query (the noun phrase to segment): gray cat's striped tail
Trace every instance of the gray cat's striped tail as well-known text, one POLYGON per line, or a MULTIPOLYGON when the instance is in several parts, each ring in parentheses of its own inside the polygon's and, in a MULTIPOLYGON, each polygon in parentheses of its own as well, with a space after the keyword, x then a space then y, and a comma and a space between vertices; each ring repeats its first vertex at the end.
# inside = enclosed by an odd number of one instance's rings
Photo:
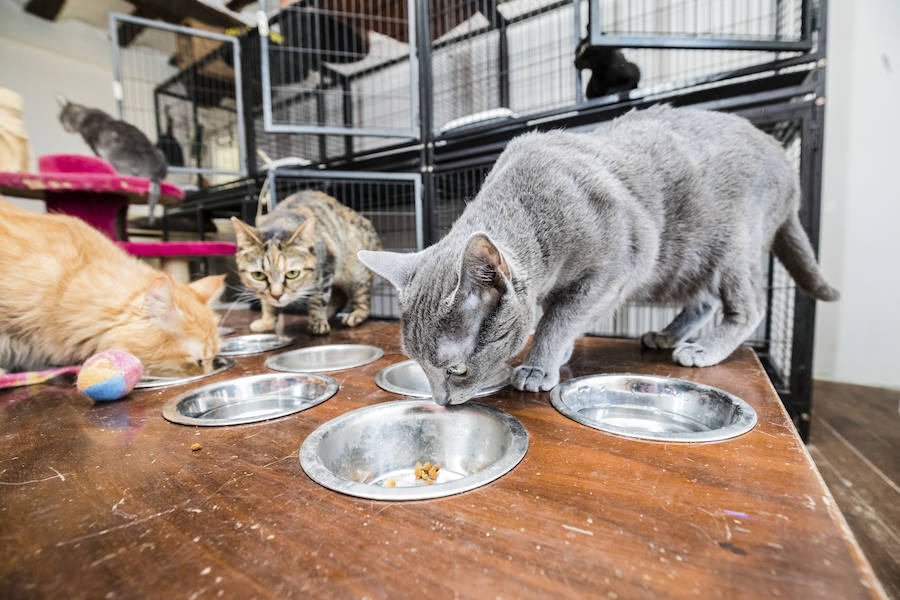
POLYGON ((840 293, 826 282, 819 269, 813 249, 796 213, 793 213, 782 225, 776 233, 773 245, 773 251, 799 286, 817 299, 827 301, 837 301, 840 297, 840 293))
POLYGON ((148 198, 149 220, 149 225, 152 226, 155 220, 155 210, 161 191, 161 181, 158 179, 151 179, 148 188, 148 198))

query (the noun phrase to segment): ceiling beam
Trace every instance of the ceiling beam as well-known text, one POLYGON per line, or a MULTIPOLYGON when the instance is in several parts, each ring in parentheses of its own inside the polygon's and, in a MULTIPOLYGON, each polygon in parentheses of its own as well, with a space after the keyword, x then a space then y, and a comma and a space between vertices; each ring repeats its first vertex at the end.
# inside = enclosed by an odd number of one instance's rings
POLYGON ((226 8, 235 12, 238 12, 248 5, 255 2, 257 0, 231 0, 227 3, 226 8))
POLYGON ((29 0, 25 7, 25 11, 34 15, 50 21, 55 21, 62 9, 66 0, 29 0))
MULTIPOLYGON (((182 0, 176 3, 165 0, 128 0, 136 9, 133 15, 149 19, 159 19, 172 24, 181 24, 186 18, 193 18, 213 27, 225 28, 237 26, 243 27, 245 23, 226 13, 209 6, 197 0, 182 0)), ((142 31, 144 27, 129 23, 121 23, 119 27, 119 45, 126 48, 142 31)))

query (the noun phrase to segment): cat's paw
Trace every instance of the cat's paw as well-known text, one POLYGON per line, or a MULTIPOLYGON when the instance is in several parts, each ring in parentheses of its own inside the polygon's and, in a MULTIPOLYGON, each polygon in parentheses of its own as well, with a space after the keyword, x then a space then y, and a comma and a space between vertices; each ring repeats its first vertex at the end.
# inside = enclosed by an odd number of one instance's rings
POLYGON ((330 331, 330 326, 327 321, 310 321, 308 324, 308 330, 310 334, 317 335, 327 335, 330 331))
POLYGON ((362 312, 354 311, 342 317, 342 323, 348 327, 353 327, 357 326, 367 319, 368 315, 368 312, 362 312))
POLYGON ((678 344, 679 340, 673 336, 658 332, 652 331, 646 333, 641 336, 640 341, 642 346, 649 349, 670 349, 675 348, 678 344))
POLYGON ((513 370, 512 383, 515 388, 519 390, 533 392, 544 391, 548 391, 557 385, 559 381, 559 373, 558 369, 548 373, 539 367, 527 365, 520 365, 513 370))
POLYGON ((276 322, 275 319, 260 318, 250 323, 249 328, 252 332, 262 332, 274 330, 276 322))
POLYGON ((721 361, 721 358, 715 356, 702 345, 695 343, 682 343, 676 347, 673 353, 673 360, 677 363, 689 367, 704 367, 714 365, 721 361))

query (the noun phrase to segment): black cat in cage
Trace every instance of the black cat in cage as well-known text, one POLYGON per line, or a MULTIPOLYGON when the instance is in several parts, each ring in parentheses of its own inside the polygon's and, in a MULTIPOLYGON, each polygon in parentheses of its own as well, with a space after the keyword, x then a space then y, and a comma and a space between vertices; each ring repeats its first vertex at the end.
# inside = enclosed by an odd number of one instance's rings
POLYGON ((639 67, 626 59, 620 48, 601 46, 591 46, 586 37, 578 44, 574 64, 577 69, 591 69, 591 76, 586 91, 586 98, 591 99, 637 88, 641 75, 639 67))

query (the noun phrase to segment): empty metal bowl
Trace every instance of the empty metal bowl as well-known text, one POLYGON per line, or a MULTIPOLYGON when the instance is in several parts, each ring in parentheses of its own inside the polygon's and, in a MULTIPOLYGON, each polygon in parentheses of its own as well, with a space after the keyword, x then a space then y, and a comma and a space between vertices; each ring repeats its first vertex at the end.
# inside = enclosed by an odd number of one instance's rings
POLYGON ((326 488, 353 496, 381 500, 417 500, 447 496, 475 489, 500 477, 515 467, 524 456, 528 445, 528 435, 521 423, 508 413, 476 403, 442 407, 426 400, 388 402, 351 411, 320 426, 307 437, 300 449, 300 464, 309 477, 326 488), (429 462, 440 467, 432 484, 414 476, 416 462, 423 464, 429 462))
POLYGON ((758 418, 753 408, 740 398, 716 388, 683 380, 659 376, 622 374, 618 375, 595 375, 577 378, 562 383, 551 390, 550 399, 554 407, 564 415, 580 423, 599 430, 627 437, 668 442, 704 442, 721 441, 746 433, 754 427, 758 418))
POLYGON ((314 374, 264 374, 239 378, 208 385, 177 396, 163 406, 163 417, 172 422, 186 425, 205 426, 219 426, 251 423, 289 415, 317 405, 331 398, 339 389, 338 383, 331 377, 314 374))
POLYGON ((184 384, 199 380, 222 372, 234 366, 234 361, 228 358, 218 356, 214 358, 213 366, 213 370, 208 373, 198 375, 183 377, 157 377, 145 375, 135 386, 135 389, 141 389, 160 388, 184 384))
POLYGON ((320 372, 341 370, 361 366, 375 361, 382 357, 384 353, 381 349, 373 346, 349 344, 335 344, 331 345, 313 346, 278 354, 267 359, 265 365, 270 369, 289 372, 320 372))
POLYGON ((220 337, 224 337, 232 334, 236 332, 234 328, 226 327, 218 327, 217 332, 220 337))
POLYGON ((273 334, 253 334, 229 338, 222 341, 219 353, 220 356, 227 356, 248 355, 261 353, 285 347, 293 343, 294 339, 290 337, 273 334))
MULTIPOLYGON (((407 360, 384 368, 377 373, 375 380, 377 385, 387 391, 403 395, 419 398, 431 398, 430 386, 424 371, 420 365, 414 360, 407 360)), ((479 397, 489 395, 508 385, 511 372, 511 368, 503 364, 474 397, 479 397)))

